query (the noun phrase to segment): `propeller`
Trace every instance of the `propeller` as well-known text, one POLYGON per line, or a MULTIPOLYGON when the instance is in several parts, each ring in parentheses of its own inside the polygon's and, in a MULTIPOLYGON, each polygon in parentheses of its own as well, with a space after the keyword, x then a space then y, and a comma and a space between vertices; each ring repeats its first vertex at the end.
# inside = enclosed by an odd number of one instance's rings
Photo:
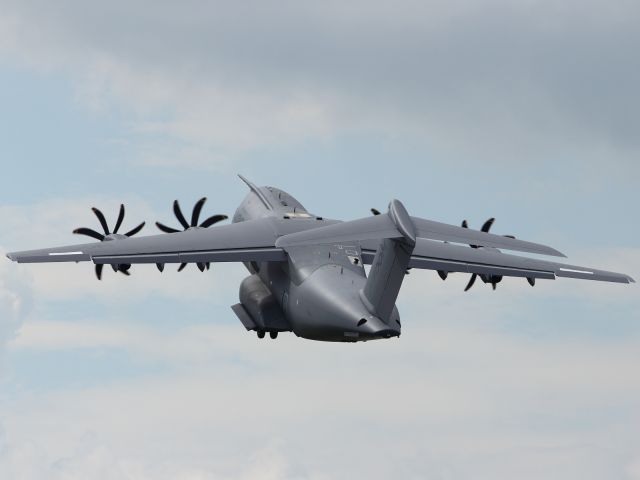
MULTIPOLYGON (((480 275, 480 276, 484 283, 491 283, 493 290, 496 290, 497 284, 501 282, 504 277, 501 275, 480 275)), ((495 221, 495 218, 490 218, 481 226, 481 231, 487 233, 489 232, 492 226, 495 221)), ((468 291, 473 285, 478 275, 474 273, 470 279, 464 291, 468 291)), ((531 277, 527 277, 527 281, 532 287, 535 286, 535 278, 531 277)), ((466 220, 463 220, 461 227, 468 228, 468 224, 466 220)), ((512 235, 503 235, 503 237, 515 239, 516 237, 512 235)), ((480 247, 473 245, 469 245, 473 248, 478 248, 480 247)))
MULTIPOLYGON (((108 241, 124 239, 135 235, 140 232, 145 225, 145 222, 143 222, 131 230, 122 235, 118 233, 124 219, 125 213, 125 207, 121 203, 119 212, 113 232, 110 231, 108 224, 104 215, 99 209, 92 207, 92 211, 96 216, 103 230, 103 234, 90 228, 82 227, 74 230, 73 233, 75 234, 88 236, 100 241, 108 241)), ((130 275, 129 269, 131 268, 131 264, 112 264, 113 272, 119 272, 128 276, 130 275)), ((96 264, 95 271, 98 280, 101 280, 104 264, 96 264)))
MULTIPOLYGON (((166 226, 160 222, 156 222, 156 226, 162 231, 166 233, 173 233, 195 229, 203 228, 207 228, 221 221, 228 219, 227 215, 220 214, 212 215, 200 223, 199 220, 202 210, 207 198, 203 197, 195 203, 189 223, 181 210, 178 200, 175 200, 173 204, 173 211, 178 221, 182 227, 182 230, 166 226)), ((197 267, 202 272, 210 269, 210 262, 198 262, 197 267)), ((180 272, 186 267, 187 263, 181 263, 177 271, 180 272)), ((164 269, 164 264, 157 264, 157 267, 161 273, 164 269)))
MULTIPOLYGON (((484 283, 489 283, 492 285, 492 289, 496 291, 497 284, 502 281, 503 276, 499 275, 487 275, 481 274, 480 276, 484 283)), ((488 233, 495 221, 495 218, 492 217, 485 221, 481 228, 482 232, 488 233)), ((473 273, 467 285, 464 290, 465 292, 469 290, 474 284, 478 275, 479 274, 473 273)), ((462 225, 461 223, 462 228, 469 228, 467 220, 463 220, 462 225)), ((470 245, 470 247, 475 249, 480 248, 476 245, 470 245)), ((509 235, 509 238, 516 238, 514 237, 509 235)))

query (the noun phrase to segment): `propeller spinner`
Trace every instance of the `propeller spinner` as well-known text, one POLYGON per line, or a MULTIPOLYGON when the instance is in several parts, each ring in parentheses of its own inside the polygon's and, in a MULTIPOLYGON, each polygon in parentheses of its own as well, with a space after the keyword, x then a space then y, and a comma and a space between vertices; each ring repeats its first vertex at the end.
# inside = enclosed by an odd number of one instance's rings
MULTIPOLYGON (((73 234, 85 235, 100 241, 108 241, 117 240, 133 236, 140 232, 145 225, 145 222, 143 222, 131 230, 122 235, 118 233, 124 219, 125 213, 125 207, 121 203, 117 220, 113 232, 110 232, 108 224, 104 215, 99 209, 92 207, 92 211, 96 215, 103 230, 104 234, 89 228, 83 227, 74 230, 73 234)), ((130 275, 129 271, 131 264, 121 264, 119 265, 112 265, 113 270, 126 275, 130 275)), ((96 264, 95 271, 98 280, 101 280, 104 264, 96 264)))

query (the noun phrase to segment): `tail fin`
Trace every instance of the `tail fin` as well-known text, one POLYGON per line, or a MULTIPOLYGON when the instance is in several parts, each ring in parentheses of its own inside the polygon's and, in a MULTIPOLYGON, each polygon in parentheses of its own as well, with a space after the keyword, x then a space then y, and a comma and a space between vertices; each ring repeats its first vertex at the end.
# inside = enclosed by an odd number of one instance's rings
POLYGON ((390 203, 388 214, 398 231, 403 235, 399 238, 386 238, 382 239, 375 256, 369 276, 363 289, 360 293, 361 298, 369 310, 385 322, 389 321, 407 269, 416 242, 415 228, 411 219, 401 202, 394 200, 390 203))

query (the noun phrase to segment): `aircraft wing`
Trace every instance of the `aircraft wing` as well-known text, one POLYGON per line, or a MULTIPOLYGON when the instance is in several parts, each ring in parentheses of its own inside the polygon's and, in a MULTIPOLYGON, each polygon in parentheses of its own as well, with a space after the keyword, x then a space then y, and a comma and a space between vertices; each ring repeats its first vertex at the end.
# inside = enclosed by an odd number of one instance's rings
POLYGON ((62 247, 9 253, 7 256, 12 260, 20 263, 69 262, 92 261, 97 264, 177 263, 252 261, 275 261, 286 260, 286 256, 282 249, 275 247, 275 240, 281 232, 277 222, 270 218, 254 220, 209 228, 196 229, 175 233, 81 244, 62 247))
MULTIPOLYGON (((460 272, 492 275, 549 279, 560 277, 622 283, 634 283, 633 278, 624 274, 571 265, 508 254, 492 248, 473 248, 418 238, 410 260, 409 267, 413 268, 439 270, 447 272, 460 272)), ((367 241, 362 243, 362 255, 364 263, 372 263, 377 247, 376 242, 367 241)))
MULTIPOLYGON (((363 262, 372 262, 380 238, 400 238, 404 236, 386 214, 348 222, 339 222, 331 220, 305 220, 265 218, 205 229, 196 229, 176 233, 81 244, 61 247, 8 253, 8 258, 19 263, 72 262, 90 261, 99 264, 178 263, 214 262, 287 261, 286 248, 292 246, 350 242, 361 243, 363 262)), ((634 281, 627 275, 506 254, 499 251, 497 247, 531 253, 563 256, 560 252, 547 246, 411 217, 416 233, 416 241, 409 267, 458 272, 537 278, 565 277, 628 283, 634 281), (468 243, 463 246, 446 242, 468 243), (469 248, 470 244, 481 248, 469 248)))
MULTIPOLYGON (((331 243, 350 242, 384 238, 400 238, 404 236, 389 216, 384 214, 331 225, 292 234, 278 239, 276 245, 280 247, 310 245, 321 243, 331 243)), ((550 247, 535 243, 441 223, 416 217, 409 217, 415 230, 415 237, 463 244, 505 249, 524 252, 564 257, 562 253, 550 247)))
POLYGON ((325 243, 360 243, 364 263, 372 263, 381 238, 401 239, 414 248, 408 267, 438 270, 449 272, 464 272, 491 275, 554 279, 558 277, 565 277, 625 283, 630 283, 634 280, 627 275, 506 254, 497 249, 502 249, 564 257, 559 251, 547 246, 517 239, 454 226, 410 216, 399 201, 393 200, 390 205, 388 214, 379 215, 290 234, 277 239, 276 246, 284 248, 325 243))

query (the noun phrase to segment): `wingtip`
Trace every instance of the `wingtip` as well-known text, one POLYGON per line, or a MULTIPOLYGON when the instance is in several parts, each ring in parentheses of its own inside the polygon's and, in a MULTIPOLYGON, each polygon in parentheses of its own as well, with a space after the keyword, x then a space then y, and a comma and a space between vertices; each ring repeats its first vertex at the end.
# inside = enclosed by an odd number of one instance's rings
POLYGON ((7 253, 6 256, 9 260, 13 261, 17 261, 16 260, 13 255, 15 255, 11 253, 7 253))

